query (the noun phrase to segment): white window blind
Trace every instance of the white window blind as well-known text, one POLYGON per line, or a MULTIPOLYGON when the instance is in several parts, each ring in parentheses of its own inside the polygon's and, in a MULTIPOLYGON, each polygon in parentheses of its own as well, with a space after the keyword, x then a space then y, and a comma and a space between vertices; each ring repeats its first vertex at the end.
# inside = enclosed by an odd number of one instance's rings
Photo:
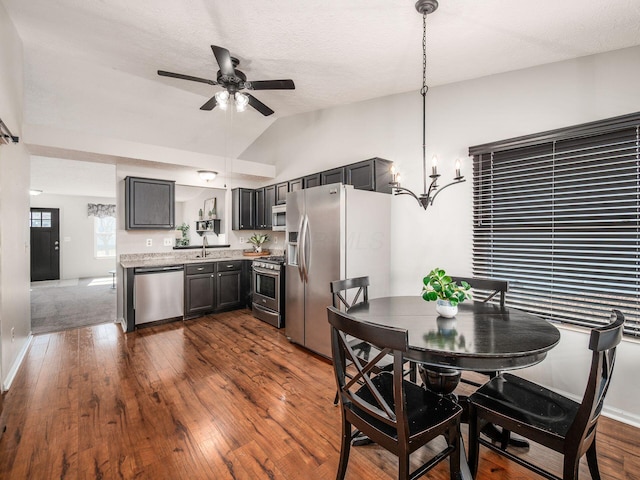
POLYGON ((611 308, 619 308, 626 316, 625 333, 640 336, 640 113, 617 118, 471 148, 470 153, 474 158, 474 276, 509 280, 507 304, 539 315, 550 320, 592 326, 608 322, 611 308))

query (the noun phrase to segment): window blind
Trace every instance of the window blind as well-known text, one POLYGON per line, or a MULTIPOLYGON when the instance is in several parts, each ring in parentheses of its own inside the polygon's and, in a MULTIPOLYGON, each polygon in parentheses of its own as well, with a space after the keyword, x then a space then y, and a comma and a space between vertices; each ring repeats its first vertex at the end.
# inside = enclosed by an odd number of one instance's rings
POLYGON ((471 148, 470 153, 473 157, 473 217, 474 225, 473 248, 473 276, 505 279, 509 281, 507 304, 539 315, 550 320, 590 326, 608 323, 611 308, 619 308, 626 316, 625 333, 640 337, 640 113, 471 148))

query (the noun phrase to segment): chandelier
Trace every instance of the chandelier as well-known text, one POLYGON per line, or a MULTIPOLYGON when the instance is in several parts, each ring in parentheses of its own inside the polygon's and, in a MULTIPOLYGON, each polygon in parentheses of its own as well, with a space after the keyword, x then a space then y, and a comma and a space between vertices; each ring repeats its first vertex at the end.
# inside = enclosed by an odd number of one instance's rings
POLYGON ((431 173, 428 177, 432 180, 427 188, 426 136, 426 94, 428 90, 426 83, 426 21, 427 15, 432 13, 438 8, 438 4, 437 0, 418 0, 415 5, 416 10, 423 16, 423 38, 422 36, 423 60, 423 79, 422 88, 420 92, 422 97, 422 116, 423 124, 422 133, 423 137, 422 144, 423 176, 423 193, 418 195, 407 188, 400 186, 400 175, 392 168, 392 180, 390 183, 394 195, 409 195, 416 199, 422 208, 426 210, 433 202, 438 194, 447 187, 460 183, 466 182, 460 171, 460 160, 456 160, 455 171, 455 176, 451 182, 440 188, 437 183, 440 176, 437 169, 437 157, 433 156, 431 173))

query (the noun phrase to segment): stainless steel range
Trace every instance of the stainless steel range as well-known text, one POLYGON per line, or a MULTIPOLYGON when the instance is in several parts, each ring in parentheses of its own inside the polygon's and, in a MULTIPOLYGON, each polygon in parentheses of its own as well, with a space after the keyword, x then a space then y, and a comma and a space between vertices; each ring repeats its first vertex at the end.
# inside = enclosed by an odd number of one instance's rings
POLYGON ((284 325, 284 256, 272 256, 255 259, 252 263, 252 283, 253 287, 252 298, 252 310, 255 317, 268 323, 278 328, 282 328, 284 325))

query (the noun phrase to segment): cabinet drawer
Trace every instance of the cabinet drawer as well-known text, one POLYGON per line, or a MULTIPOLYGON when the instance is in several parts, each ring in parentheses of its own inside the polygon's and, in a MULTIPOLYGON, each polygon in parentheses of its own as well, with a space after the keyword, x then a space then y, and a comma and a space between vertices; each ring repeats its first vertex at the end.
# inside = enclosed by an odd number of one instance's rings
POLYGON ((218 273, 226 271, 234 271, 242 269, 243 260, 233 260, 231 261, 217 262, 217 269, 218 273))
POLYGON ((192 275, 210 273, 214 273, 214 263, 205 263, 201 264, 186 265, 186 275, 192 275))

